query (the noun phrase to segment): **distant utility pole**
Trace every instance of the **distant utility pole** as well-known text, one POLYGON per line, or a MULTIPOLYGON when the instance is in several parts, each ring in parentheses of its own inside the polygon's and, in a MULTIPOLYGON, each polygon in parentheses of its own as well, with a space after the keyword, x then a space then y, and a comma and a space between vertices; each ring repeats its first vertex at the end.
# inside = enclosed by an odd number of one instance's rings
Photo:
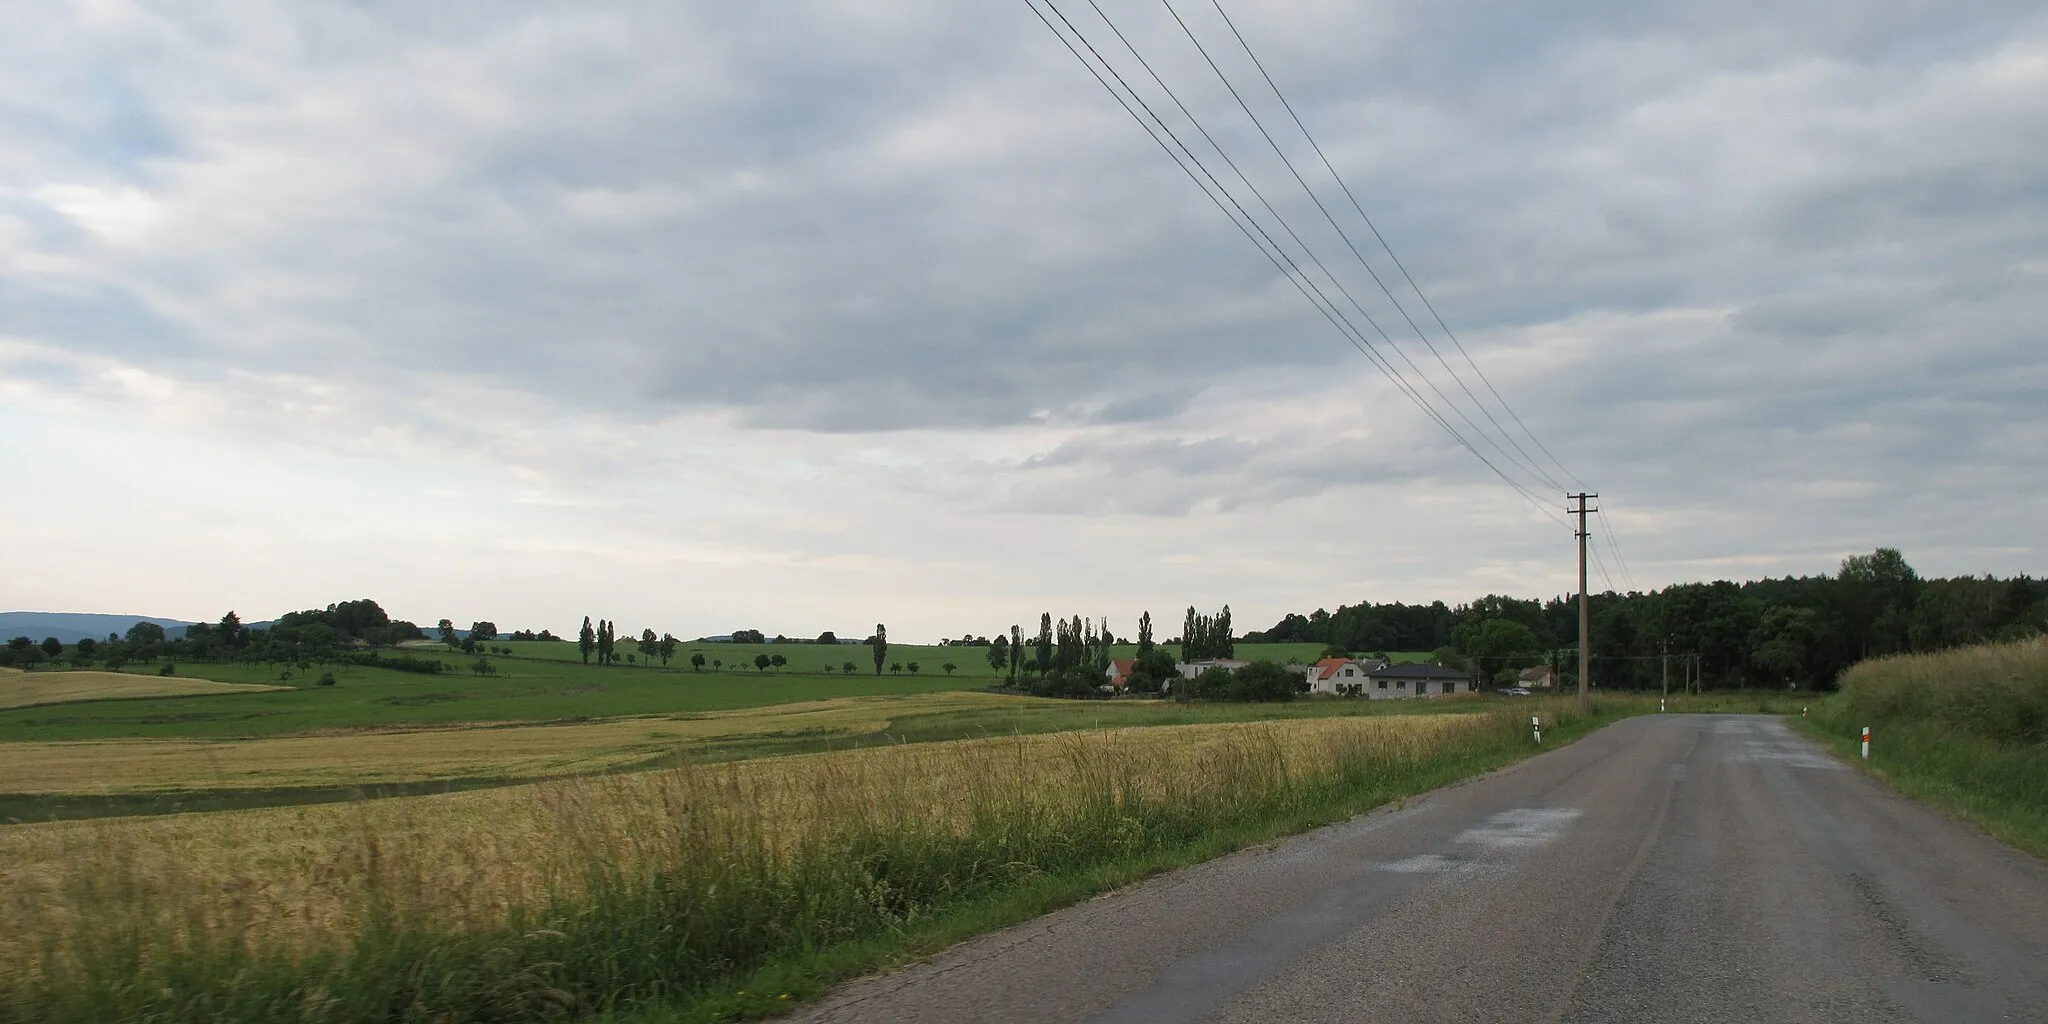
POLYGON ((1577 506, 1566 510, 1578 516, 1576 535, 1578 544, 1579 594, 1579 675, 1578 706, 1582 711, 1589 706, 1590 676, 1590 653, 1589 649, 1590 619, 1587 586, 1587 541, 1589 536, 1586 517, 1589 512, 1597 512, 1598 508, 1588 508, 1587 499, 1598 498, 1598 493, 1580 493, 1568 496, 1577 506))
MULTIPOLYGON (((1669 660, 1668 637, 1661 643, 1662 689, 1662 699, 1668 701, 1669 685, 1669 660)), ((1664 706, 1660 702, 1660 707, 1664 706)))

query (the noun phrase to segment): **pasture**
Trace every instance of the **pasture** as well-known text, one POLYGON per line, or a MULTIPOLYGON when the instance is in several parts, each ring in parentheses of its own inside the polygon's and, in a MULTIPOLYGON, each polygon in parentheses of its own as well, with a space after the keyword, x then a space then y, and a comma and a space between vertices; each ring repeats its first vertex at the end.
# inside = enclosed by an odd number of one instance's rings
POLYGON ((285 689, 280 686, 264 684, 237 684, 193 678, 96 671, 25 671, 0 667, 0 709, 80 702, 145 697, 176 697, 246 693, 285 689))

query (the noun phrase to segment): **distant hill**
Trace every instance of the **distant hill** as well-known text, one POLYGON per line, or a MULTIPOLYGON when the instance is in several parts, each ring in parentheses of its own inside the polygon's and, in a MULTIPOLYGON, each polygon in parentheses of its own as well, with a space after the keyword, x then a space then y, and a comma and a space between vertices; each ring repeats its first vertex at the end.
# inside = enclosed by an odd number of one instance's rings
POLYGON ((103 640, 110 634, 123 634, 138 622, 151 622, 163 627, 168 638, 181 638, 190 621, 148 616, 92 613, 69 613, 19 611, 0 613, 0 642, 12 637, 25 635, 36 641, 52 636, 67 644, 86 638, 103 640))

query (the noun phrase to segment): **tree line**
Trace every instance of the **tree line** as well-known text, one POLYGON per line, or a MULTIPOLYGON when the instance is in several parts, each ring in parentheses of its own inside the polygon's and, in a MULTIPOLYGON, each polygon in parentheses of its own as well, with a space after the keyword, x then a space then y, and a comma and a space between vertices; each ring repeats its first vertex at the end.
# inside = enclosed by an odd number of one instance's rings
MULTIPOLYGON (((1734 582, 1684 583, 1646 592, 1606 592, 1589 596, 1595 686, 1626 688, 1659 687, 1668 666, 1674 687, 1689 679, 1710 687, 1806 685, 1830 687, 1843 670, 1862 659, 1898 653, 1936 651, 1971 644, 2022 639, 2048 633, 2048 583, 2027 576, 1922 578, 1896 548, 1846 557, 1834 574, 1734 582)), ((1314 642, 1362 652, 1432 651, 1445 661, 1467 662, 1500 682, 1522 669, 1549 664, 1568 680, 1576 673, 1577 597, 1536 600, 1490 595, 1466 605, 1363 604, 1284 617, 1270 629, 1245 634, 1244 642, 1314 642)))

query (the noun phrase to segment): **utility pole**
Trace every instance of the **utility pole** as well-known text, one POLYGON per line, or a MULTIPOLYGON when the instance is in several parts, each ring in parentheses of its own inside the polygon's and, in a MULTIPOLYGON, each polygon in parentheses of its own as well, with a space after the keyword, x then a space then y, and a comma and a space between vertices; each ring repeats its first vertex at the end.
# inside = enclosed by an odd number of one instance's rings
POLYGON ((1590 621, 1587 586, 1587 547, 1588 533, 1586 517, 1589 512, 1597 512, 1598 508, 1588 508, 1587 499, 1598 498, 1598 493, 1580 493, 1567 496, 1577 503, 1577 508, 1568 508, 1567 511, 1578 516, 1578 525, 1575 532, 1578 543, 1579 595, 1579 675, 1578 706, 1582 711, 1589 706, 1590 676, 1590 656, 1589 645, 1590 621))
MULTIPOLYGON (((1662 696, 1664 700, 1668 700, 1669 686, 1669 662, 1668 639, 1666 637, 1661 646, 1662 686, 1662 696)), ((1660 703, 1660 709, 1664 704, 1660 703)))

